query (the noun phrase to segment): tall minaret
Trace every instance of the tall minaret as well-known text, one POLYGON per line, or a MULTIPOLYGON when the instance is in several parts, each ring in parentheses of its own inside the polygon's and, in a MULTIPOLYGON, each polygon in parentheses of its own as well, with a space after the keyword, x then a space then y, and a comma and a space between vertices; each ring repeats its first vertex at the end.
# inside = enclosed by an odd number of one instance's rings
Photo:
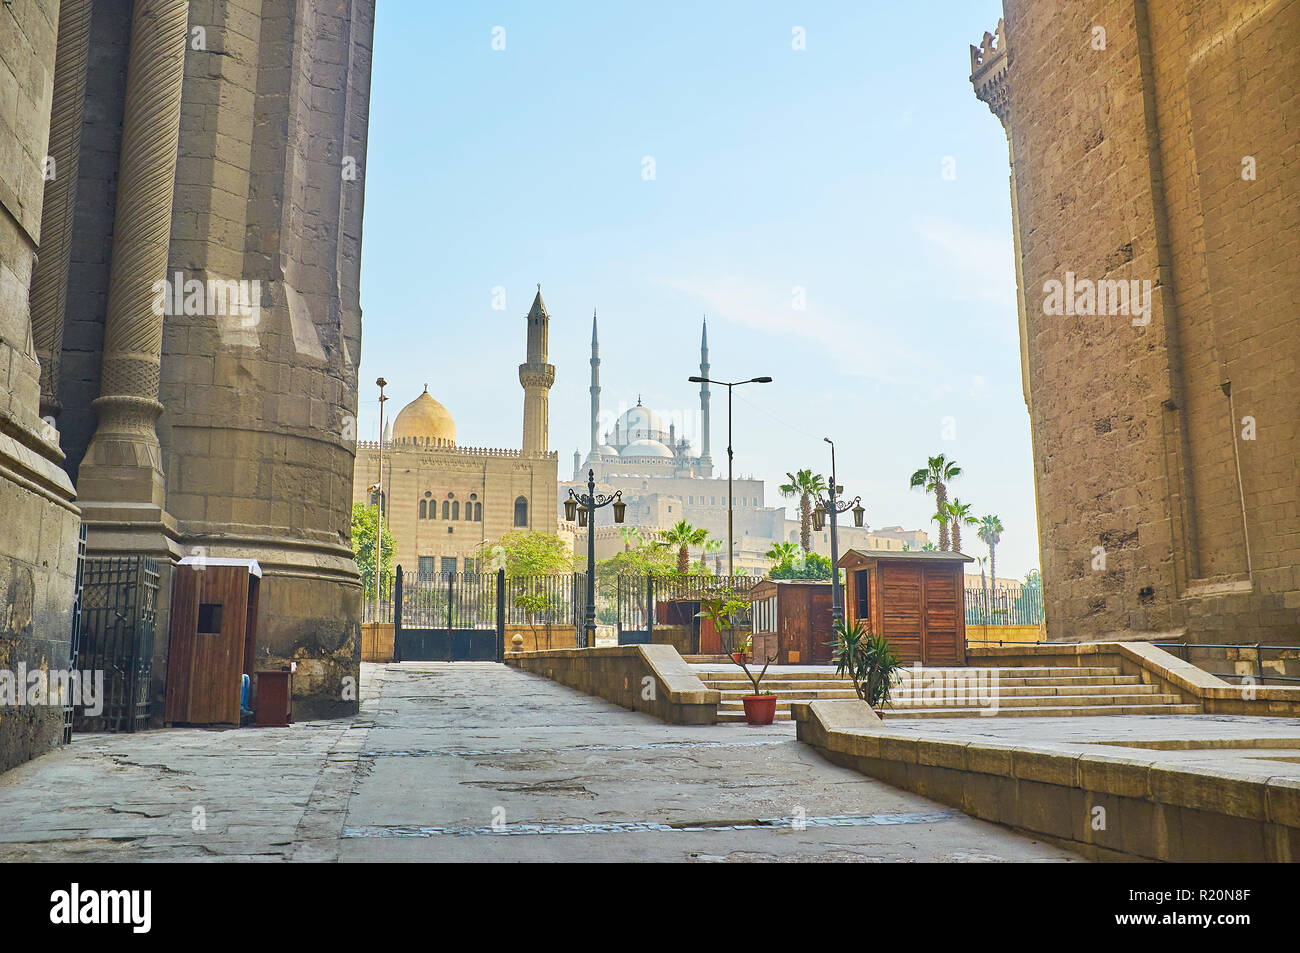
POLYGON ((595 458, 600 445, 598 429, 599 419, 600 397, 599 368, 600 364, 596 313, 593 308, 593 324, 590 365, 591 369, 590 400, 590 457, 595 458))
POLYGON ((548 450, 549 391, 554 381, 555 367, 547 362, 549 317, 541 296, 539 282, 537 292, 527 317, 527 342, 526 363, 519 366, 519 378, 525 394, 524 401, 522 450, 523 454, 545 454, 548 450))
MULTIPOLYGON (((712 462, 710 452, 710 395, 708 383, 702 383, 700 393, 702 421, 700 466, 704 477, 712 477, 712 462)), ((707 330, 707 317, 703 322, 701 344, 700 376, 708 379, 710 366, 708 359, 707 330)))

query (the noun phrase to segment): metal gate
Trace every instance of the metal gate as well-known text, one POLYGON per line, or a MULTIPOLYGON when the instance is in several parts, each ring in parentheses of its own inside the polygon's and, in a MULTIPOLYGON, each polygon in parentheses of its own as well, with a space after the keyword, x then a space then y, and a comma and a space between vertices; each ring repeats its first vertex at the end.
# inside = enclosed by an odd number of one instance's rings
POLYGON ((405 574, 399 565, 393 589, 394 661, 503 661, 505 612, 502 603, 505 593, 501 580, 504 573, 459 573, 405 574))
POLYGON ((74 731, 130 732, 147 728, 150 717, 150 686, 160 572, 156 559, 136 555, 128 556, 83 558, 81 565, 81 593, 78 611, 80 622, 72 668, 97 679, 102 672, 103 688, 96 703, 97 712, 82 706, 74 709, 73 726, 74 731))
POLYGON ((619 645, 648 644, 653 643, 655 584, 655 578, 651 575, 618 575, 616 583, 617 635, 619 645))

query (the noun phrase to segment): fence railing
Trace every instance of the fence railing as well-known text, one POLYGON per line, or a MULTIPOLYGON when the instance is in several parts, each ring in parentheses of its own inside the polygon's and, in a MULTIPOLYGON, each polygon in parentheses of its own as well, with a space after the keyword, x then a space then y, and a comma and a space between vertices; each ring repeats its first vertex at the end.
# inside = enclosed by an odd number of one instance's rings
POLYGON ((1252 679, 1257 682, 1269 680, 1296 683, 1300 683, 1300 677, 1282 674, 1266 673, 1264 669, 1264 652, 1293 653, 1282 658, 1295 658, 1300 656, 1300 645, 1274 645, 1258 643, 1219 644, 1213 643, 1156 642, 1152 646, 1173 651, 1185 661, 1195 664, 1216 677, 1229 678, 1252 679), (1235 650, 1237 660, 1248 655, 1254 666, 1254 673, 1226 672, 1216 672, 1209 669, 1205 665, 1221 662, 1227 663, 1233 660, 1225 652, 1221 658, 1218 654, 1220 650, 1235 650), (1193 662, 1190 653, 1194 650, 1206 650, 1211 657, 1200 660, 1205 664, 1193 662))
POLYGON ((724 595, 748 603, 751 589, 763 580, 763 576, 691 574, 693 575, 680 575, 656 576, 654 583, 655 599, 661 601, 686 600, 715 597, 724 595))
POLYGON ((1001 587, 994 588, 966 587, 965 592, 965 620, 967 625, 1041 625, 1043 618, 1042 587, 1026 587, 1017 588, 1001 587))

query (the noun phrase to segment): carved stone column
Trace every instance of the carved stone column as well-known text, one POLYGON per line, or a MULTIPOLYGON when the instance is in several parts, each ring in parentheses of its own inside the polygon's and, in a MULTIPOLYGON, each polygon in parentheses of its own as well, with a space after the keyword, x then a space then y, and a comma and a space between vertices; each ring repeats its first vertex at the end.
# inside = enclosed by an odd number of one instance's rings
POLYGON ((90 34, 91 0, 63 0, 59 13, 56 61, 48 152, 53 164, 48 171, 44 189, 39 255, 30 290, 30 307, 33 339, 40 366, 40 413, 43 418, 57 418, 59 410, 58 387, 70 249, 75 206, 80 136, 90 34))
POLYGON ((155 423, 163 408, 158 400, 164 315, 155 309, 155 282, 166 280, 189 7, 186 0, 136 0, 133 16, 102 366, 101 396, 93 403, 99 422, 79 471, 78 491, 83 503, 83 516, 92 528, 136 523, 167 524, 162 458, 155 423))

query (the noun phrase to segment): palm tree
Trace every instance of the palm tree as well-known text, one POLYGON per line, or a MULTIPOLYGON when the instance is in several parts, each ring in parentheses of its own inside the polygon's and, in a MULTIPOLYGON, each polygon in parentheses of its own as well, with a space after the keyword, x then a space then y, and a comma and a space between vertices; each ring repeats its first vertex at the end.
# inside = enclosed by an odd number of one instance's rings
POLYGON ((910 479, 910 488, 923 488, 925 492, 935 494, 937 514, 935 518, 939 521, 940 529, 938 550, 943 551, 949 550, 949 537, 947 508, 947 482, 961 474, 962 470, 954 461, 946 460, 943 454, 928 458, 927 467, 914 472, 910 479))
POLYGON ((951 525, 951 547, 953 552, 961 552, 961 525, 978 525, 980 521, 970 515, 971 504, 963 503, 955 497, 947 506, 947 511, 951 525))
MULTIPOLYGON (((989 565, 992 588, 996 589, 996 573, 995 550, 1004 529, 999 517, 995 515, 984 515, 980 521, 977 535, 987 545, 989 552, 989 565)), ((987 605, 988 601, 987 594, 985 600, 987 605)))
POLYGON ((619 532, 624 544, 624 551, 628 552, 635 546, 639 547, 642 541, 639 528, 635 526, 624 525, 619 527, 619 532))
POLYGON ((811 552, 811 544, 812 500, 827 490, 825 479, 810 469, 805 469, 793 473, 787 472, 790 483, 780 485, 778 489, 783 497, 791 498, 798 497, 800 502, 800 544, 804 552, 811 552))
POLYGON ((708 530, 694 527, 682 519, 669 530, 660 531, 659 535, 662 542, 678 549, 677 560, 677 571, 684 575, 689 573, 690 564, 689 553, 689 547, 702 545, 709 536, 708 530))
POLYGON ((718 538, 710 538, 704 544, 702 549, 700 563, 701 567, 707 569, 705 561, 708 554, 714 554, 715 562, 715 570, 720 576, 721 572, 721 557, 720 553, 723 546, 723 541, 718 538))
POLYGON ((794 543, 782 541, 776 543, 764 554, 766 558, 772 561, 773 565, 778 565, 794 559, 799 549, 794 543))

